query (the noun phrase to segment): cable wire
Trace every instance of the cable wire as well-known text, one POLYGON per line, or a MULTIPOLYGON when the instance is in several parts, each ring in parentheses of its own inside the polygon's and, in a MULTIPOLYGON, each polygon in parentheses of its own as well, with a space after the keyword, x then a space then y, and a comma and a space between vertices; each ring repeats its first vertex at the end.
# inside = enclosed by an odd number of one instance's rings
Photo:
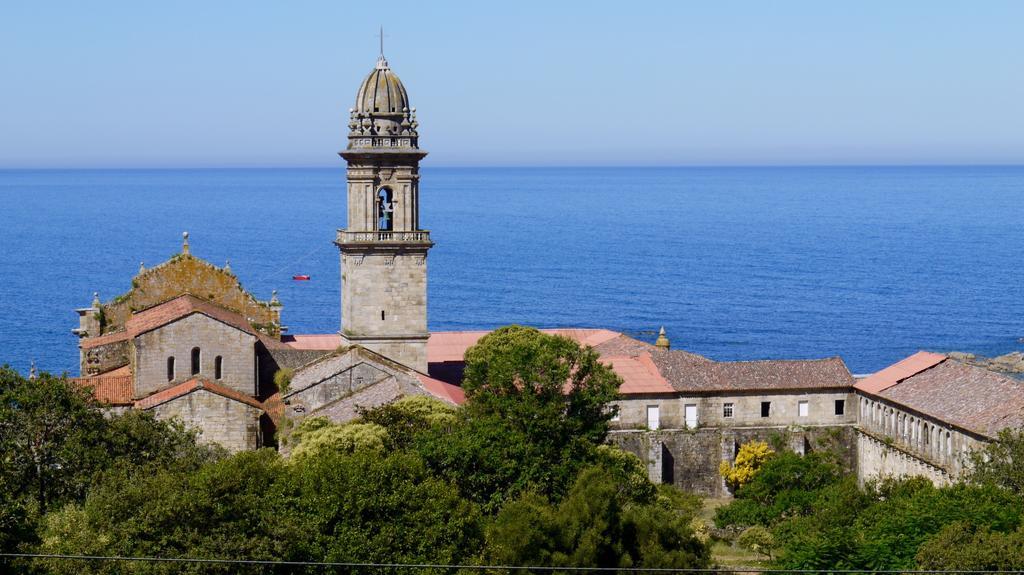
POLYGON ((432 569, 494 571, 583 572, 676 573, 709 573, 808 574, 820 573, 853 574, 963 575, 983 573, 988 574, 1024 574, 1022 570, 977 571, 973 570, 868 570, 846 569, 769 569, 754 567, 705 568, 590 567, 560 567, 538 566, 425 564, 340 562, 295 561, 201 558, 179 558, 132 556, 102 556, 59 554, 15 553, 0 553, 0 558, 50 559, 98 561, 183 563, 190 564, 220 564, 309 567, 432 569))

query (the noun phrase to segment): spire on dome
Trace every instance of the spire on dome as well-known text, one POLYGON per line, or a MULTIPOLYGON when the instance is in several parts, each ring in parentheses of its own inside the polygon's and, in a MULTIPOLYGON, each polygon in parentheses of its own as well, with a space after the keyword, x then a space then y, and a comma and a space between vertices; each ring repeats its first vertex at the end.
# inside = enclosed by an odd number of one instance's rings
POLYGON ((380 48, 379 56, 376 65, 376 70, 385 70, 389 69, 388 63, 384 56, 384 35, 383 28, 381 25, 379 34, 380 48))

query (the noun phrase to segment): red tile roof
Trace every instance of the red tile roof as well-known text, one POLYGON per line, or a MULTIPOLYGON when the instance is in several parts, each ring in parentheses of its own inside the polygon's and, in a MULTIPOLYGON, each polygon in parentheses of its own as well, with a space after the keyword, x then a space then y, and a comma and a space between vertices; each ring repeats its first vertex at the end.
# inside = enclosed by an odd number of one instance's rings
POLYGON ((289 348, 298 350, 323 351, 332 351, 342 345, 342 340, 340 335, 336 334, 300 334, 296 335, 281 335, 280 343, 289 348))
POLYGON ((194 313, 201 313, 250 334, 255 335, 255 331, 241 315, 226 309, 208 301, 186 294, 136 313, 126 322, 127 331, 133 337, 160 327, 194 313))
POLYGON ((259 409, 264 410, 263 404, 254 398, 245 394, 202 378, 193 378, 164 390, 155 393, 135 402, 134 406, 139 409, 148 409, 181 397, 198 390, 205 390, 229 399, 250 405, 259 409))
POLYGON ((946 360, 948 356, 930 352, 920 351, 857 382, 854 387, 859 391, 872 394, 877 394, 897 384, 901 381, 936 365, 946 360))
POLYGON ((253 335, 259 335, 242 316, 210 302, 185 293, 168 301, 135 313, 125 322, 125 330, 80 340, 80 347, 86 349, 119 341, 129 340, 139 335, 160 327, 194 313, 200 313, 253 335))
POLYGON ((126 331, 118 331, 99 336, 84 338, 80 340, 80 347, 83 349, 88 349, 116 342, 129 340, 132 336, 126 331))
POLYGON ((78 386, 90 388, 94 397, 100 402, 115 406, 132 405, 133 379, 130 366, 125 366, 96 376, 73 378, 69 380, 78 386))
POLYGON ((1009 376, 983 368, 948 359, 914 374, 882 390, 877 395, 892 402, 936 419, 975 433, 993 438, 1003 429, 1010 427, 1018 428, 1024 426, 1024 382, 1009 376))
POLYGON ((417 372, 417 376, 420 382, 429 393, 437 398, 455 405, 462 405, 466 399, 464 390, 461 387, 438 380, 417 372))
MULTIPOLYGON (((473 331, 431 332, 427 345, 428 363, 451 362, 462 362, 467 349, 476 344, 478 340, 491 331, 473 331)), ((618 332, 602 329, 590 329, 564 328, 562 329, 545 329, 539 330, 545 333, 567 337, 583 345, 596 346, 620 336, 618 332)))
POLYGON ((717 376, 717 391, 735 391, 852 389, 855 382, 844 362, 838 356, 824 359, 808 360, 776 360, 719 362, 714 365, 717 376))
MULTIPOLYGON (((592 346, 601 356, 625 381, 620 390, 625 395, 680 392, 689 393, 747 391, 851 388, 854 380, 839 357, 817 360, 775 360, 744 362, 715 362, 702 356, 681 350, 665 350, 614 331, 602 329, 569 329, 541 329, 545 333, 568 337, 581 344, 592 346)), ((428 363, 433 364, 458 364, 463 362, 466 350, 490 331, 474 331, 432 332, 427 344, 428 363)), ((282 343, 294 349, 330 351, 341 345, 341 337, 334 334, 284 336, 282 343)))
POLYGON ((618 391, 623 395, 672 393, 676 391, 663 377, 649 355, 645 354, 631 357, 627 356, 607 357, 602 356, 601 361, 607 364, 624 380, 618 391))

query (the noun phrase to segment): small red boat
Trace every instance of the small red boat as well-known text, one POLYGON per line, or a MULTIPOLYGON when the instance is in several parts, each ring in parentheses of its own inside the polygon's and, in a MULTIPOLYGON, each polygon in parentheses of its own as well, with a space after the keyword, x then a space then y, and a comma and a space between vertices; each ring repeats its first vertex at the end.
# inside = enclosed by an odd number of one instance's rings
POLYGON ((294 275, 292 280, 301 281, 308 281, 311 279, 309 275, 294 275))

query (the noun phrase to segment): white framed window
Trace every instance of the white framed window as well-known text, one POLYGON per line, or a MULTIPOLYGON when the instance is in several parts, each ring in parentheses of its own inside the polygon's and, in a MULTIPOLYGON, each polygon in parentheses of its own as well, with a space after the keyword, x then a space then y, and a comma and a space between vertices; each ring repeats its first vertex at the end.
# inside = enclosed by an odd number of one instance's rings
POLYGON ((647 408, 647 427, 651 430, 658 430, 660 427, 660 408, 656 405, 649 405, 647 408))
POLYGON ((807 417, 809 413, 809 402, 806 400, 799 400, 798 403, 798 417, 807 417))
POLYGON ((723 418, 730 418, 734 417, 734 404, 730 402, 726 402, 728 403, 723 403, 723 418))

